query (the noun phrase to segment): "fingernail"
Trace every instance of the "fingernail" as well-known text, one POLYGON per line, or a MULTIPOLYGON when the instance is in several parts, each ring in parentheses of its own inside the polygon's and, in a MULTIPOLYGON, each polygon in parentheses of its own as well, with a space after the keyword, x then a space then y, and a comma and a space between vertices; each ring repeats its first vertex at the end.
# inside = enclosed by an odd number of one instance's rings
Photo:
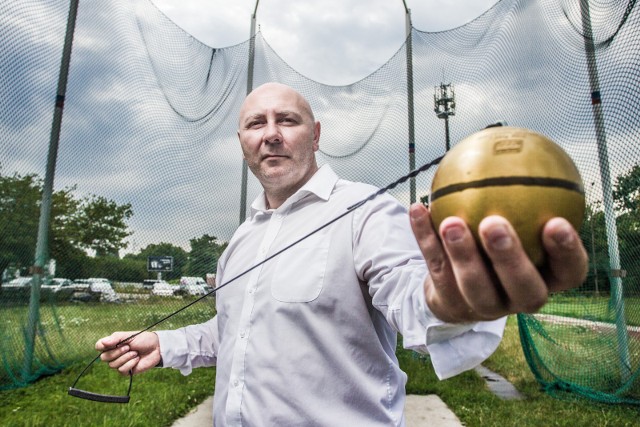
POLYGON ((564 246, 569 246, 573 241, 573 235, 570 230, 568 226, 563 226, 558 229, 552 236, 553 240, 559 245, 564 246))
POLYGON ((446 229, 443 232, 445 240, 450 243, 455 243, 463 239, 464 232, 463 228, 459 226, 451 226, 446 229))
POLYGON ((122 347, 121 348, 122 353, 125 353, 129 351, 129 346, 126 346, 126 345, 122 347))
POLYGON ((418 220, 423 217, 425 213, 423 209, 417 204, 414 204, 410 206, 410 211, 409 211, 411 219, 414 220, 418 220))
POLYGON ((501 250, 506 250, 511 249, 513 244, 513 240, 508 231, 506 227, 502 225, 496 225, 487 232, 486 236, 487 242, 492 249, 501 250))

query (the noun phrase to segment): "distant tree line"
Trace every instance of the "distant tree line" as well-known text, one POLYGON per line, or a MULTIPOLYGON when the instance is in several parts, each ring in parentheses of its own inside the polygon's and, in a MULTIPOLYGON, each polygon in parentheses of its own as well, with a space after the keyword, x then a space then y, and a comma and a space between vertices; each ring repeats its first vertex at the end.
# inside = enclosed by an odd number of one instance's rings
MULTIPOLYGON (((158 273, 148 273, 146 261, 149 256, 173 256, 173 271, 163 273, 163 279, 170 280, 185 276, 201 276, 216 271, 218 259, 228 244, 208 234, 190 240, 190 252, 170 243, 150 244, 138 253, 125 255, 121 260, 118 256, 119 251, 127 246, 126 238, 132 234, 126 223, 133 215, 131 204, 120 204, 101 196, 92 195, 80 198, 74 195, 75 186, 54 192, 49 234, 50 257, 56 260, 56 276, 69 278, 104 277, 118 281, 138 281, 156 277, 158 273), (96 255, 89 256, 88 251, 96 255)), ((36 240, 42 191, 42 181, 36 174, 18 175, 3 175, 0 168, 0 273, 13 268, 25 275, 34 261, 36 240)), ((621 265, 626 275, 623 280, 625 292, 640 296, 640 165, 636 165, 626 173, 616 178, 613 190, 621 265)), ((590 257, 589 277, 580 291, 609 293, 611 276, 606 224, 603 203, 596 201, 588 205, 580 234, 590 257)), ((420 200, 425 204, 429 196, 423 196, 420 200)))
MULTIPOLYGON (((640 165, 636 165, 627 172, 617 177, 614 184, 613 193, 613 198, 615 206, 615 220, 619 245, 620 263, 623 274, 623 288, 626 296, 640 296, 640 165)), ((590 257, 590 266, 589 275, 583 288, 588 291, 609 293, 611 277, 609 252, 604 207, 602 201, 597 201, 587 206, 583 225, 580 231, 581 237, 590 257)))
MULTIPOLYGON (((190 240, 191 250, 187 251, 169 243, 151 244, 136 254, 129 254, 120 259, 118 255, 120 250, 127 247, 126 238, 133 234, 126 223, 133 215, 132 205, 128 204, 119 204, 102 196, 93 195, 82 197, 74 196, 75 186, 53 192, 49 236, 49 257, 56 261, 56 276, 71 279, 93 277, 104 277, 118 281, 141 281, 148 278, 155 278, 158 274, 147 272, 147 256, 172 256, 174 260, 173 271, 163 273, 163 278, 169 280, 185 276, 202 276, 216 271, 218 258, 227 244, 218 242, 216 237, 205 235, 190 240)), ((18 270, 22 276, 29 274, 29 267, 34 264, 37 234, 43 186, 42 179, 35 174, 21 174, 4 175, 0 167, 0 273, 7 272, 11 278, 18 270)))

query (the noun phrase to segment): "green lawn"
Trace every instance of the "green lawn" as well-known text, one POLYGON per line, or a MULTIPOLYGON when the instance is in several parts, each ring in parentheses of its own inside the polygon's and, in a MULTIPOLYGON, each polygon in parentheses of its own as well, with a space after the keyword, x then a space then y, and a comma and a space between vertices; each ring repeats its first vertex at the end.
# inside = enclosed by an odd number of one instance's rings
MULTIPOLYGON (((570 296, 563 294, 559 294, 552 297, 548 303, 541 311, 543 313, 590 320, 594 321, 615 322, 615 315, 609 295, 595 296, 570 296)), ((627 326, 640 326, 640 298, 634 298, 626 297, 624 301, 625 317, 627 326)))
MULTIPOLYGON (((174 370, 158 369, 134 378, 130 404, 123 405, 96 403, 67 396, 67 390, 84 366, 96 354, 91 350, 96 339, 113 330, 120 329, 136 329, 159 319, 178 307, 166 306, 166 301, 150 301, 135 306, 126 304, 85 306, 79 305, 56 308, 59 319, 57 327, 53 318, 43 320, 54 330, 59 327, 79 353, 85 352, 86 356, 57 374, 43 378, 27 387, 0 392, 0 426, 169 426, 212 393, 215 369, 198 369, 186 378, 174 370)), ((639 407, 626 405, 606 405, 584 400, 557 400, 542 392, 525 362, 519 340, 516 319, 510 317, 503 342, 484 365, 510 380, 527 398, 522 401, 502 401, 488 390, 483 379, 472 371, 444 381, 437 381, 428 359, 406 350, 399 350, 398 355, 402 366, 409 376, 407 391, 414 394, 437 393, 467 426, 635 426, 640 412, 639 407)), ((128 380, 116 374, 101 363, 96 363, 76 387, 100 393, 121 394, 126 392, 128 380)), ((161 327, 167 328, 208 318, 213 310, 209 304, 198 304, 161 327)), ((3 318, 17 322, 25 315, 18 310, 12 311, 3 309, 3 318)), ((175 304, 181 306, 184 300, 175 304)))

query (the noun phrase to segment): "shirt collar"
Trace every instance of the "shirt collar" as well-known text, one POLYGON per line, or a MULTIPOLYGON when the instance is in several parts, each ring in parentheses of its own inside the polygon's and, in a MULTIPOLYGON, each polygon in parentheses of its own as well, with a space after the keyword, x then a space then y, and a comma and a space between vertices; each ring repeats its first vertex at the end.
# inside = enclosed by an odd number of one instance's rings
POLYGON ((303 186, 292 195, 277 209, 267 209, 264 191, 255 199, 251 205, 251 217, 260 212, 275 212, 288 210, 291 205, 308 195, 312 194, 324 201, 328 200, 339 178, 329 165, 323 165, 318 170, 303 186))

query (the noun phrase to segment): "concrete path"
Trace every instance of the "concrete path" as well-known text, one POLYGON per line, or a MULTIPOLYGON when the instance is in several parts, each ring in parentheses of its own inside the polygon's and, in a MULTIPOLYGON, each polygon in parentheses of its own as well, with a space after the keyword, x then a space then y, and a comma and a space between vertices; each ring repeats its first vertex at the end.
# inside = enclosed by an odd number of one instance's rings
MULTIPOLYGON (((405 407, 405 414, 407 421, 406 427, 418 427, 422 426, 443 427, 463 427, 460 421, 455 415, 437 395, 408 395, 405 407)), ((171 427, 207 427, 212 426, 212 411, 213 397, 210 397, 188 414, 174 423, 171 427)))

